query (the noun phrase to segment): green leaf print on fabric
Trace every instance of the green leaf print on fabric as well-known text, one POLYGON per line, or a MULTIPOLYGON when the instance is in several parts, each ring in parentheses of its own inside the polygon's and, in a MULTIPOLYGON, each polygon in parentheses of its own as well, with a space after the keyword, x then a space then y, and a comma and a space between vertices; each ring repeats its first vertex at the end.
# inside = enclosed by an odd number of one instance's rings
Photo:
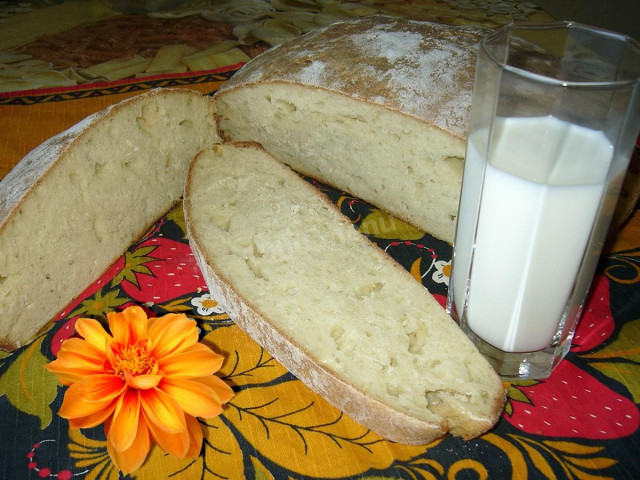
POLYGON ((15 352, 15 359, 13 355, 5 358, 3 362, 11 362, 8 368, 0 378, 0 396, 5 396, 13 406, 21 411, 39 418, 41 430, 45 428, 52 422, 52 413, 50 405, 57 396, 57 380, 54 375, 43 375, 43 368, 49 361, 41 352, 41 346, 44 337, 40 337, 26 348, 15 352))

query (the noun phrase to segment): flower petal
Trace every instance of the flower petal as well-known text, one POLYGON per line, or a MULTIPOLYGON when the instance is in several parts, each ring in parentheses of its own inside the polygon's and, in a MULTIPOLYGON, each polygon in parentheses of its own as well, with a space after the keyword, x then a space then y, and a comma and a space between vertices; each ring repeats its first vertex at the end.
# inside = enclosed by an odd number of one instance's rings
POLYGON ((151 446, 149 431, 147 425, 144 421, 138 421, 137 429, 135 437, 131 445, 127 450, 121 451, 117 451, 112 443, 111 438, 113 428, 109 429, 109 434, 107 444, 107 450, 114 464, 125 474, 131 473, 138 469, 144 462, 151 446))
POLYGON ((101 324, 97 320, 88 318, 80 318, 76 321, 75 328, 76 332, 80 335, 91 345, 100 351, 104 352, 105 345, 105 341, 112 342, 113 340, 111 336, 107 333, 101 324))
POLYGON ((104 432, 106 437, 108 438, 109 433, 112 421, 113 416, 111 416, 107 418, 104 423, 104 432))
POLYGON ((56 359, 66 366, 73 366, 77 364, 88 364, 88 366, 102 366, 105 358, 104 351, 104 343, 101 349, 94 346, 85 340, 77 337, 73 337, 64 341, 59 350, 56 359))
POLYGON ((174 399, 180 406, 186 414, 196 417, 211 418, 217 416, 223 411, 216 392, 205 384, 185 379, 177 378, 164 378, 159 388, 174 399))
POLYGON ((107 318, 109 326, 111 332, 115 343, 122 345, 129 345, 129 328, 127 324, 125 316, 120 312, 111 312, 107 314, 107 318))
POLYGON ((163 392, 156 388, 149 390, 139 390, 139 396, 143 410, 150 422, 166 432, 173 433, 186 431, 186 427, 184 413, 176 401, 163 392))
POLYGON ((67 386, 72 384, 82 379, 83 375, 75 372, 71 372, 67 369, 60 367, 55 361, 43 366, 51 373, 55 374, 60 384, 67 386))
POLYGON ((116 397, 110 404, 94 413, 83 417, 68 419, 70 428, 93 428, 108 420, 113 413, 119 400, 116 397))
POLYGON ((190 347, 197 344, 199 336, 196 322, 182 314, 168 314, 152 320, 149 327, 148 336, 152 343, 149 350, 157 359, 172 353, 177 353, 190 347))
POLYGON ((158 358, 158 364, 160 371, 166 375, 172 375, 189 378, 209 376, 218 371, 223 363, 224 357, 214 352, 208 347, 200 343, 197 343, 185 351, 160 358, 158 358))
POLYGON ((44 366, 48 371, 55 374, 62 385, 70 385, 81 380, 89 375, 92 375, 102 373, 103 369, 98 370, 81 368, 68 368, 56 360, 44 366))
MULTIPOLYGON (((106 409, 112 412, 115 407, 115 403, 112 398, 101 401, 88 402, 81 397, 79 392, 82 388, 81 384, 78 388, 79 382, 70 386, 65 393, 63 401, 58 413, 62 417, 68 419, 76 419, 80 420, 83 417, 94 415, 101 415, 100 412, 106 409)), ((102 414, 107 415, 107 412, 102 412, 102 414)))
POLYGON ((127 308, 122 312, 129 326, 130 332, 130 343, 133 344, 138 342, 146 337, 147 333, 148 319, 145 311, 140 306, 132 306, 127 308))
POLYGON ((100 374, 86 377, 73 385, 80 397, 87 402, 100 402, 109 401, 123 393, 126 388, 126 384, 119 376, 111 374, 100 374))
POLYGON ((188 429, 174 433, 166 432, 153 422, 145 415, 148 428, 155 442, 166 452, 178 458, 184 458, 190 450, 191 435, 188 429))
POLYGON ((160 375, 149 374, 135 375, 135 376, 125 371, 125 380, 128 386, 136 389, 145 390, 149 389, 154 388, 158 385, 163 377, 160 375))
POLYGON ((188 450, 185 456, 188 458, 195 458, 199 456, 202 446, 203 438, 203 434, 202 427, 199 422, 196 418, 190 415, 186 415, 186 421, 188 429, 190 441, 188 450))
POLYGON ((85 341, 79 338, 72 338, 65 341, 62 345, 58 353, 58 358, 44 367, 56 375, 62 384, 67 385, 80 380, 86 376, 104 372, 104 355, 85 341))
POLYGON ((130 448, 137 434, 138 428, 140 405, 138 397, 138 391, 133 389, 127 389, 121 397, 115 409, 109 433, 109 437, 116 452, 122 452, 130 448))
POLYGON ((215 375, 191 379, 194 381, 202 383, 206 385, 214 391, 215 391, 219 402, 223 404, 227 403, 235 394, 231 386, 215 375))

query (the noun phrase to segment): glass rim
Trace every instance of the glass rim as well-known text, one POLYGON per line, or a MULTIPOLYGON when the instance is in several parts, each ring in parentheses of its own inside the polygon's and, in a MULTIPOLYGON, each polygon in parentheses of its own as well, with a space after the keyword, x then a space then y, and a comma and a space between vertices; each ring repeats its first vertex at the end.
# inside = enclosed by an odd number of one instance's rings
POLYGON ((564 80, 531 71, 523 68, 510 65, 494 56, 487 47, 489 43, 497 39, 506 32, 522 30, 547 30, 556 29, 584 31, 592 32, 601 36, 616 40, 629 46, 637 52, 640 62, 640 43, 630 36, 613 31, 572 21, 558 21, 554 22, 522 24, 513 22, 502 26, 491 32, 480 40, 480 48, 491 61, 500 68, 504 70, 527 79, 554 86, 580 88, 592 88, 597 87, 614 89, 635 84, 640 82, 640 73, 632 78, 617 80, 591 81, 564 80))

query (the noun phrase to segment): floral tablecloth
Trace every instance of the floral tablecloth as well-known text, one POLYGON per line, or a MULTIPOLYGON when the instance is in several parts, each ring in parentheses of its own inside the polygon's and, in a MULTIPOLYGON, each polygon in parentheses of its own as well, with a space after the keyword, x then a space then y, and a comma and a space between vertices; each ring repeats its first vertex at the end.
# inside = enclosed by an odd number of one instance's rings
MULTIPOLYGON (((201 341, 227 357, 218 375, 232 386, 236 394, 219 417, 204 422, 205 439, 200 456, 194 460, 177 460, 155 447, 144 465, 132 478, 237 479, 367 478, 372 479, 522 479, 559 478, 589 480, 611 478, 640 479, 640 211, 635 213, 613 238, 603 258, 570 354, 548 380, 507 383, 508 403, 496 428, 471 442, 448 436, 427 446, 407 446, 388 442, 360 426, 314 394, 243 333, 209 295, 186 238, 180 204, 164 216, 106 272, 56 318, 41 336, 13 353, 0 353, 0 478, 5 480, 46 478, 113 479, 120 477, 108 457, 103 428, 73 430, 58 414, 65 388, 42 367, 54 359, 63 341, 74 334, 74 323, 79 316, 103 319, 108 312, 139 304, 152 316, 181 312, 198 321, 201 341)), ((0 85, 7 86, 0 99, 0 178, 31 148, 93 112, 148 88, 183 85, 206 94, 214 92, 239 66, 235 64, 209 70, 155 73, 108 80, 77 77, 73 85, 21 90, 0 73, 0 85)), ((451 247, 355 198, 308 179, 330 197, 361 233, 368 236, 443 302, 447 290, 451 247)), ((46 37, 23 32, 22 45, 0 27, 0 51, 30 56, 12 63, 41 60, 48 44, 65 44, 64 32, 80 28, 98 30, 123 14, 104 2, 79 2, 90 8, 89 26, 70 14, 78 6, 69 1, 52 5, 0 3, 0 14, 10 28, 22 16, 23 27, 58 8, 67 23, 57 28, 47 24, 46 37)), ((401 1, 350 3, 385 13, 447 22, 495 25, 511 20, 544 19, 545 14, 526 2, 432 0, 425 2, 401 1)), ((218 41, 230 40, 236 27, 247 23, 225 11, 226 17, 209 20, 201 13, 232 2, 186 2, 160 16, 136 16, 136 22, 179 21, 190 17, 191 32, 204 21, 213 22, 218 41)), ((297 1, 270 2, 272 19, 294 7, 319 15, 329 2, 297 1)), ((79 56, 64 67, 60 55, 45 62, 46 71, 89 68, 90 59, 79 56)), ((242 48, 251 57, 271 44, 258 40, 242 48)), ((245 13, 265 7, 266 2, 241 2, 245 13)), ((140 36, 134 54, 152 55, 159 44, 144 54, 140 36)), ((176 32, 170 42, 189 43, 176 32)), ((199 40, 196 49, 210 48, 199 40)))

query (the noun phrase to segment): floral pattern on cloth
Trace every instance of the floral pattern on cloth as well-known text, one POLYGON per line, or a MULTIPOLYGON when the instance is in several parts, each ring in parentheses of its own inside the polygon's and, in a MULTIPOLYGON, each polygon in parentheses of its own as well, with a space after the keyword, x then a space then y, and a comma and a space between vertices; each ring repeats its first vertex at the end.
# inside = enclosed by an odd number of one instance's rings
MULTIPOLYGON (((425 446, 409 446, 389 442, 351 420, 306 387, 236 326, 208 291, 186 239, 181 205, 163 217, 50 325, 47 331, 14 353, 0 356, 0 415, 5 435, 0 444, 0 479, 72 478, 98 480, 125 478, 235 479, 338 478, 381 479, 386 478, 419 479, 555 478, 574 479, 640 478, 636 447, 640 442, 640 299, 638 295, 640 247, 605 256, 568 357, 548 380, 507 382, 508 403, 496 428, 471 442, 448 436, 425 446), (204 432, 203 448, 196 459, 179 460, 154 447, 143 466, 131 476, 122 476, 110 461, 102 427, 74 430, 58 414, 65 390, 43 367, 55 358, 62 342, 74 334, 74 324, 79 316, 103 319, 109 311, 120 311, 131 305, 141 305, 151 317, 180 312, 198 321, 200 341, 224 355, 226 360, 217 375, 234 388, 235 394, 219 417, 200 421, 204 432)), ((361 231, 403 266, 443 303, 447 291, 451 247, 357 199, 313 181, 361 231)))

